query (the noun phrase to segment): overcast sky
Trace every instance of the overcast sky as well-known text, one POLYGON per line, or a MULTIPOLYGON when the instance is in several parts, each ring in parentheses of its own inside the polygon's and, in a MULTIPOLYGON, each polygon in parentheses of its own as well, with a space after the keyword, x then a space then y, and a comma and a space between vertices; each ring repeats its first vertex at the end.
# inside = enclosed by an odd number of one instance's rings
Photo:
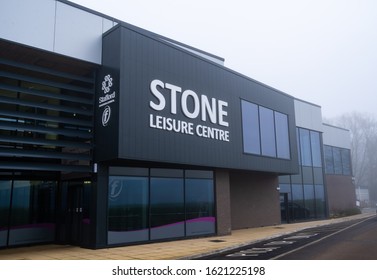
POLYGON ((185 0, 72 0, 76 3, 137 26, 225 58, 225 66, 295 97, 321 106, 324 117, 331 118, 353 111, 370 113, 377 117, 377 0, 319 0, 315 1, 295 0, 185 0))

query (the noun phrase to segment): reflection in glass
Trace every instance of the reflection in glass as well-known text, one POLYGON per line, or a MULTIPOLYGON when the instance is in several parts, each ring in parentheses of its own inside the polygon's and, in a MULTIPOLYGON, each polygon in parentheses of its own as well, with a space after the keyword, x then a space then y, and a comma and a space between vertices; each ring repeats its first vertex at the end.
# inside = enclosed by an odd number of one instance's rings
POLYGON ((110 176, 109 182, 108 197, 108 240, 109 244, 120 243, 133 242, 137 241, 148 240, 149 234, 148 230, 149 226, 148 219, 148 206, 149 202, 148 197, 148 178, 142 177, 110 176))
POLYGON ((321 150, 320 136, 319 132, 314 131, 310 131, 311 146, 312 156, 313 166, 316 167, 322 167, 321 150))
POLYGON ((242 118, 243 134, 243 138, 244 152, 249 153, 256 154, 260 155, 260 135, 259 122, 258 107, 257 105, 246 101, 241 101, 242 111, 242 118))
POLYGON ((305 129, 299 129, 300 137, 300 142, 301 158, 301 162, 302 166, 312 166, 311 147, 310 139, 310 135, 309 130, 305 129))
POLYGON ((290 159, 290 152, 289 129, 288 117, 287 115, 247 101, 241 100, 243 144, 243 151, 247 153, 272 157, 286 159, 290 159))
POLYGON ((184 211, 184 202, 183 179, 179 178, 151 178, 150 194, 151 196, 151 239, 156 239, 178 237, 184 236, 184 222, 185 218, 184 211))
POLYGON ((108 190, 108 244, 118 244, 152 240, 174 238, 188 236, 215 234, 215 209, 213 171, 187 170, 151 169, 149 173, 154 175, 150 177, 136 176, 110 176, 108 190))
POLYGON ((307 214, 306 218, 314 218, 315 216, 315 199, 314 186, 309 184, 305 184, 304 187, 304 196, 305 202, 306 216, 307 214))
POLYGON ((340 148, 334 147, 332 147, 333 151, 334 165, 334 173, 339 175, 342 174, 342 165, 341 152, 340 148))
POLYGON ((333 154, 332 147, 330 146, 326 146, 325 144, 324 149, 325 162, 326 168, 325 166, 326 174, 334 174, 334 169, 333 154))
POLYGON ((261 143, 262 151, 262 155, 274 157, 276 157, 276 147, 274 117, 273 111, 267 108, 260 106, 259 110, 260 118, 261 143))
POLYGON ((326 216, 326 212, 325 195, 324 186, 322 185, 315 185, 315 190, 316 204, 316 208, 317 218, 322 218, 326 216))
POLYGON ((213 179, 185 179, 185 192, 186 214, 186 235, 189 236, 207 234, 211 234, 215 233, 215 225, 214 202, 213 179))
POLYGON ((10 205, 11 189, 11 181, 9 180, 3 180, 1 181, 0 182, 0 247, 3 247, 7 245, 8 226, 9 212, 10 205))
MULTIPOLYGON (((324 183, 324 176, 322 168, 321 133, 319 132, 301 128, 296 128, 298 148, 298 155, 300 167, 300 173, 296 175, 290 175, 288 180, 283 176, 279 176, 280 188, 280 193, 283 194, 287 193, 293 199, 289 199, 287 207, 289 214, 289 221, 312 218, 322 218, 326 216, 326 208, 323 181, 324 183), (292 182, 292 185, 283 183, 292 182), (293 192, 289 193, 291 185, 292 191, 293 192)), ((332 148, 324 145, 324 151, 326 167, 326 172, 330 169, 334 170, 332 148)), ((281 207, 282 211, 286 209, 281 207)))
POLYGON ((351 163, 350 150, 346 149, 341 149, 342 168, 343 170, 342 175, 348 175, 348 176, 352 175, 351 168, 351 163))
POLYGON ((278 112, 274 112, 275 116, 276 138, 277 154, 277 158, 290 159, 290 152, 289 137, 288 120, 287 115, 278 112))
POLYGON ((309 210, 305 208, 304 199, 303 186, 298 184, 293 184, 292 187, 292 201, 289 205, 289 208, 290 218, 294 220, 304 219, 309 215, 308 211, 309 210))
POLYGON ((14 181, 13 190, 11 215, 9 237, 9 245, 17 245, 21 244, 53 241, 55 237, 55 224, 54 220, 55 216, 55 200, 56 182, 48 181, 14 181))

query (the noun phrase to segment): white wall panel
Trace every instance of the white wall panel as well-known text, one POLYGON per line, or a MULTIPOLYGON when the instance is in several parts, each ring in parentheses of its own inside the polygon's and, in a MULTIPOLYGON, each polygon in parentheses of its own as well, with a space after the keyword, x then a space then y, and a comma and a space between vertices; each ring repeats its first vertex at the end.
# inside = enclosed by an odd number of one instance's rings
POLYGON ((299 127, 306 128, 312 130, 319 131, 321 132, 323 127, 322 126, 322 116, 321 107, 318 106, 307 102, 296 99, 294 100, 295 110, 296 126, 299 127))
POLYGON ((0 38, 35 47, 50 51, 53 51, 55 19, 55 8, 56 2, 49 0, 35 0, 31 1, 19 0, 0 0, 0 38))
POLYGON ((323 124, 323 139, 324 145, 326 145, 338 147, 342 148, 351 149, 351 144, 350 131, 345 129, 336 127, 334 126, 323 124))
POLYGON ((103 25, 103 19, 101 17, 73 7, 57 1, 55 38, 55 44, 54 51, 66 55, 97 63, 101 62, 102 35, 103 25))
POLYGON ((105 18, 103 18, 103 26, 102 33, 104 33, 110 29, 114 26, 116 25, 114 21, 109 20, 105 18))

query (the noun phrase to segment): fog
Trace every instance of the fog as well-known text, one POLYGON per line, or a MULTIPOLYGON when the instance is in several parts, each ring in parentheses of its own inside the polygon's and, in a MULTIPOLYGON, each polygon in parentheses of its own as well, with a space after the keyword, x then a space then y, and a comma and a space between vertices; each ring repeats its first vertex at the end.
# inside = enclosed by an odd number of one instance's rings
POLYGON ((320 105, 325 117, 332 118, 351 111, 367 112, 376 116, 377 70, 377 1, 369 0, 337 0, 333 1, 271 0, 259 1, 241 0, 227 1, 223 0, 187 1, 162 0, 158 1, 148 0, 133 1, 127 0, 73 0, 77 3, 101 12, 105 14, 225 58, 225 66, 298 98, 320 105))

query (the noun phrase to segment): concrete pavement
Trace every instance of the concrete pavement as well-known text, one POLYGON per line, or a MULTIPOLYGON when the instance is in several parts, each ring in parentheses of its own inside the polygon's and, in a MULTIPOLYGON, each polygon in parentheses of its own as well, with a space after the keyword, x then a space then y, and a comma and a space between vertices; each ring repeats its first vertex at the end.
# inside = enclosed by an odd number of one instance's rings
POLYGON ((290 224, 284 224, 273 226, 237 230, 233 230, 231 235, 225 236, 217 236, 155 243, 93 250, 67 245, 40 245, 18 248, 0 249, 0 260, 162 260, 167 259, 172 260, 185 259, 189 259, 215 252, 219 252, 267 239, 291 233, 305 229, 345 221, 364 218, 376 215, 374 212, 335 219, 331 219, 290 224))

